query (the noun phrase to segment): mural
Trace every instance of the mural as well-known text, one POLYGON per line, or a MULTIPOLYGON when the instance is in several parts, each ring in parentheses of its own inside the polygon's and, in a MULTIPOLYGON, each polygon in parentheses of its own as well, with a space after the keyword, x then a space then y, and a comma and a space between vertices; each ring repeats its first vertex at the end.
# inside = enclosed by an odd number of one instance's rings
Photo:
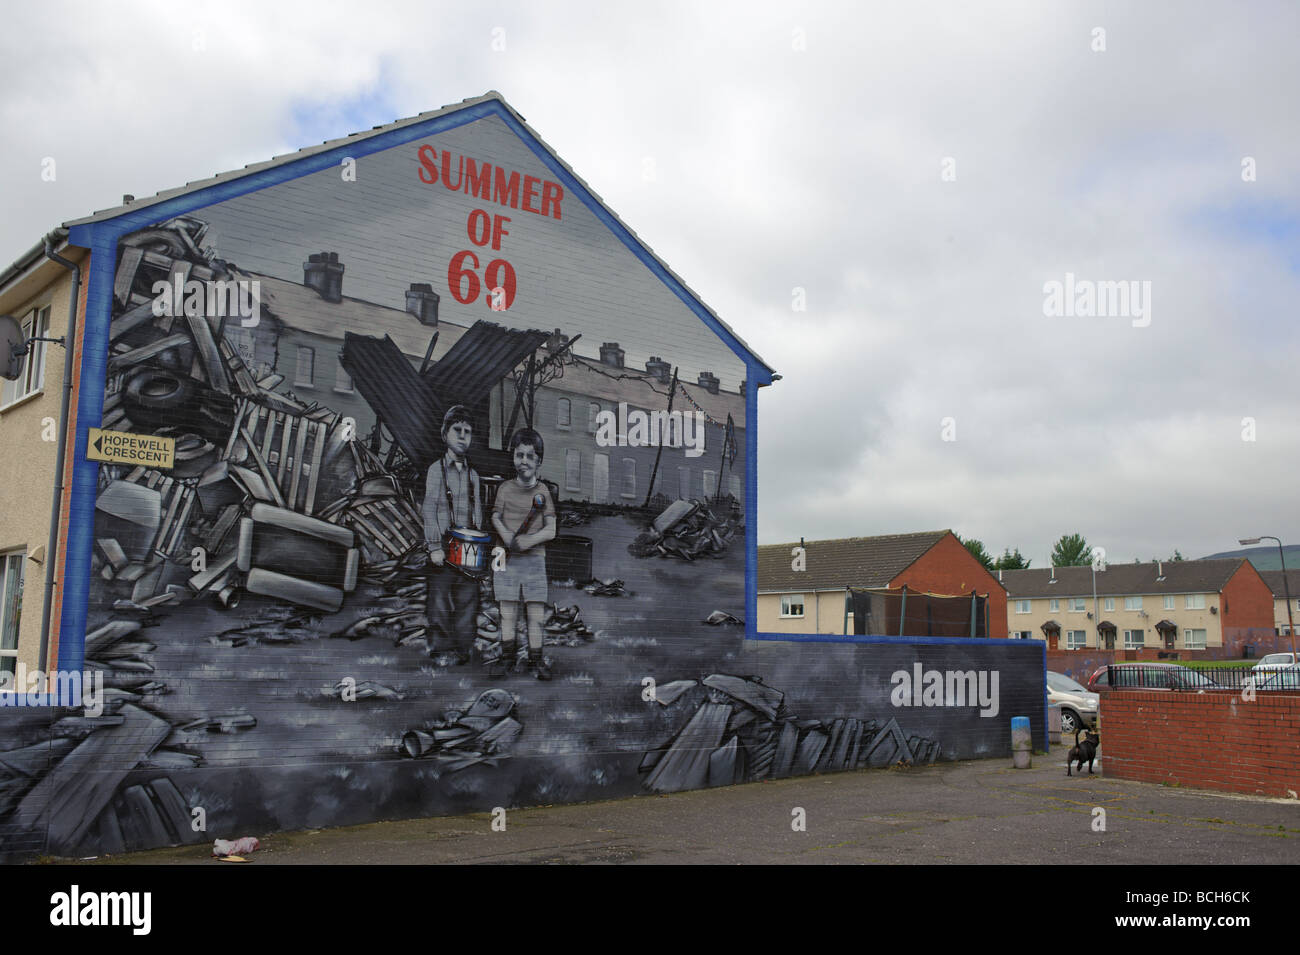
MULTIPOLYGON (((951 758, 997 747, 1000 730, 970 708, 966 729, 890 702, 889 672, 919 657, 916 649, 747 644, 744 627, 746 548, 746 366, 567 189, 497 120, 483 120, 363 159, 356 180, 323 171, 159 222, 119 239, 112 288, 89 290, 109 299, 102 430, 168 440, 175 452, 98 464, 92 521, 84 658, 105 689, 95 708, 0 713, 10 731, 0 749, 0 851, 87 854, 281 829, 678 789, 817 771, 951 758), (852 692, 822 692, 856 670, 852 692)), ((1025 653, 1000 663, 1024 678, 1002 682, 1021 706, 1042 705, 1025 653)))

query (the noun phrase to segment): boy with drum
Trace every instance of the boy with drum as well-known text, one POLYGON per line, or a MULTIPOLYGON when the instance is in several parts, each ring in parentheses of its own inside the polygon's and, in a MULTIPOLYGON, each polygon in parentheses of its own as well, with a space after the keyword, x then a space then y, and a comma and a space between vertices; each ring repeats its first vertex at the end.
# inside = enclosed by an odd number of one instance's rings
POLYGON ((538 680, 550 680, 553 676, 543 657, 544 620, 548 591, 545 544, 557 535, 556 506, 548 488, 538 477, 544 452, 543 438, 535 430, 524 428, 516 431, 508 444, 516 471, 516 480, 504 482, 497 492, 491 521, 507 551, 505 566, 495 572, 494 589, 501 613, 501 656, 489 669, 489 676, 502 676, 513 670, 517 654, 516 624, 520 601, 526 606, 528 642, 528 668, 538 680))
POLYGON ((429 656, 434 657, 450 650, 454 653, 457 665, 469 663, 477 632, 477 617, 479 610, 479 580, 471 574, 447 562, 446 535, 453 530, 478 530, 482 520, 482 497, 479 477, 470 465, 467 455, 472 439, 473 421, 469 408, 456 404, 444 414, 441 433, 447 452, 428 469, 423 507, 425 542, 431 561, 428 572, 426 613, 428 629, 429 656))

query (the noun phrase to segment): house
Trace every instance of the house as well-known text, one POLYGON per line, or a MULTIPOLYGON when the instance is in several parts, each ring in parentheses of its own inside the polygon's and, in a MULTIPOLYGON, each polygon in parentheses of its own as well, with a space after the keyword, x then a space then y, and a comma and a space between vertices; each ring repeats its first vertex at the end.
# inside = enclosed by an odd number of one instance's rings
POLYGON ((1008 596, 1007 629, 1012 636, 1047 641, 1051 649, 1086 649, 1197 651, 1212 657, 1240 655, 1242 645, 1273 637, 1273 601, 1267 583, 1247 560, 1239 558, 1111 564, 1095 573, 1090 566, 1001 571, 1000 575, 1008 596))
MULTIPOLYGON (((1006 592, 996 578, 980 564, 950 530, 759 546, 758 559, 758 597, 759 629, 765 632, 803 634, 842 634, 855 632, 851 613, 846 607, 853 590, 907 590, 919 595, 970 598, 972 594, 986 599, 989 637, 1004 637, 1006 592)), ((915 601, 912 612, 901 613, 907 620, 906 635, 917 635, 926 620, 916 616, 915 601)), ((963 605, 957 615, 969 616, 963 605)), ((887 635, 899 635, 892 627, 887 635)))
POLYGON ((1300 619, 1300 570, 1287 570, 1284 578, 1284 572, 1280 570, 1260 571, 1260 575, 1268 585, 1274 596, 1274 626, 1280 636, 1291 636, 1291 630, 1296 621, 1300 619), (1288 612, 1288 599, 1290 603, 1290 612, 1288 612))

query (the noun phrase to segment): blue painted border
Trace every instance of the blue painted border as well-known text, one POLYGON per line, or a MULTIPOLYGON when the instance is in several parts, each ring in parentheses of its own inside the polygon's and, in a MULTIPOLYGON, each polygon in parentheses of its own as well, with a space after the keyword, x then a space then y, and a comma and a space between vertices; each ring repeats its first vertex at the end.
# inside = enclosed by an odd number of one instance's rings
MULTIPOLYGON (((83 666, 93 539, 93 514, 99 465, 86 459, 87 428, 101 425, 105 385, 112 292, 118 240, 123 236, 174 217, 337 166, 346 157, 360 158, 491 117, 500 118, 572 195, 577 197, 615 237, 747 365, 747 496, 748 513, 756 529, 756 387, 772 383, 772 373, 685 288, 651 253, 499 100, 493 99, 417 123, 287 162, 268 169, 216 184, 104 220, 70 227, 69 244, 91 249, 92 261, 85 293, 86 302, 69 509, 69 531, 65 549, 58 668, 80 670, 83 666)), ((755 620, 756 535, 746 534, 747 621, 755 620)))

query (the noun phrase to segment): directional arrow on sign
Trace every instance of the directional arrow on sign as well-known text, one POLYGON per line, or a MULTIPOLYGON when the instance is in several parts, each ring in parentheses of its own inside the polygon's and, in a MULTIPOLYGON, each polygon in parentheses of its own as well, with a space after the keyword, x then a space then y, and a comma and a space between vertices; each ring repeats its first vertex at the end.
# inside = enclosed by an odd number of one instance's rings
POLYGON ((102 444, 102 433, 95 441, 93 446, 97 452, 103 453, 102 444))

